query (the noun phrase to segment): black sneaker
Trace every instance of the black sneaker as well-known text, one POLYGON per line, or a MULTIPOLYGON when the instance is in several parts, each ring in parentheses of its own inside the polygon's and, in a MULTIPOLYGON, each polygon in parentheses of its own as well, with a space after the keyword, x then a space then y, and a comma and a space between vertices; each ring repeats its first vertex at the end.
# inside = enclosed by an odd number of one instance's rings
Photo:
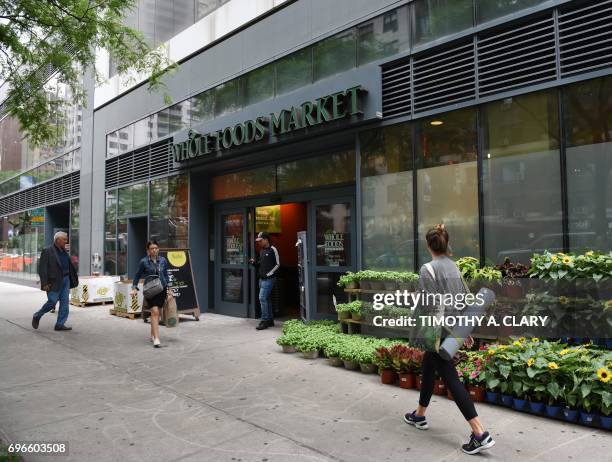
POLYGON ((32 326, 34 329, 38 329, 39 325, 40 318, 33 316, 32 321, 32 326))
POLYGON ((269 325, 267 321, 261 321, 256 328, 256 330, 261 330, 266 329, 270 326, 269 325))
POLYGON ((407 424, 412 425, 421 430, 428 430, 428 424, 425 416, 417 416, 415 411, 404 415, 404 420, 407 424))
POLYGON ((484 432, 480 438, 475 436, 474 433, 471 434, 469 442, 461 446, 464 453, 472 455, 478 453, 482 451, 490 448, 494 446, 495 442, 490 435, 489 432, 484 432))

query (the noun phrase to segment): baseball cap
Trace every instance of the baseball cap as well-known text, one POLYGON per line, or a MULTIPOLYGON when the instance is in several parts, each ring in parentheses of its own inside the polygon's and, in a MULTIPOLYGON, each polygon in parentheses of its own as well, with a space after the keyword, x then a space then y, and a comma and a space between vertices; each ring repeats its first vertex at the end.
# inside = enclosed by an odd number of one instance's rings
POLYGON ((271 240, 269 234, 266 232, 260 232, 257 237, 256 240, 256 241, 260 241, 263 239, 271 240))

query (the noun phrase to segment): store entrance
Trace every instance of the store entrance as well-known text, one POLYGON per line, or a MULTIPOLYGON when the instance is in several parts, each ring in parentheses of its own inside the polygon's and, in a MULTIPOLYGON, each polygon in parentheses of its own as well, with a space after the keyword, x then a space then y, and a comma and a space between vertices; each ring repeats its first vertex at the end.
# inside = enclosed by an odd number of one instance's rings
POLYGON ((335 195, 333 199, 290 200, 270 205, 248 203, 237 206, 226 205, 218 208, 215 214, 215 257, 214 311, 218 313, 234 316, 256 318, 261 314, 259 299, 259 282, 256 269, 248 263, 260 250, 254 240, 259 232, 267 232, 271 237, 271 242, 278 250, 280 261, 276 285, 271 297, 276 319, 300 317, 300 297, 297 237, 298 232, 306 230, 308 271, 304 278, 309 302, 307 319, 330 318, 336 316, 332 300, 344 301, 345 295, 337 286, 338 277, 346 271, 355 271, 356 261, 354 218, 354 198, 350 196, 335 195))

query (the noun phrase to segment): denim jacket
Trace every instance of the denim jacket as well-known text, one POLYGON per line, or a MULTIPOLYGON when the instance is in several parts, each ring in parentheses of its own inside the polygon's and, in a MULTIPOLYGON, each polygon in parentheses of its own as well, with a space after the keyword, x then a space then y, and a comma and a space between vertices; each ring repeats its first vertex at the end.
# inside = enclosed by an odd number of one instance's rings
MULTIPOLYGON (((150 258, 149 256, 146 256, 140 260, 137 272, 134 278, 132 287, 137 288, 139 280, 147 277, 148 276, 157 274, 156 266, 150 258)), ((165 257, 158 256, 157 261, 159 268, 159 276, 163 287, 165 288, 169 285, 168 266, 168 262, 165 257)))

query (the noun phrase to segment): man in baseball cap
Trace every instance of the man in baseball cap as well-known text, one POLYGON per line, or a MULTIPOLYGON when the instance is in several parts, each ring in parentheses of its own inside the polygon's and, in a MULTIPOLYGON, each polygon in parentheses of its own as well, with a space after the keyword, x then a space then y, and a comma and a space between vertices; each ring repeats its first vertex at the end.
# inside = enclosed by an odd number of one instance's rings
POLYGON ((251 259, 250 263, 256 267, 258 272, 260 289, 259 296, 261 307, 261 320, 256 329, 261 330, 274 326, 273 315, 273 308, 270 300, 270 296, 276 280, 276 273, 280 266, 280 259, 277 249, 271 245, 269 233, 264 232, 260 232, 255 241, 261 244, 261 250, 256 259, 251 259))

